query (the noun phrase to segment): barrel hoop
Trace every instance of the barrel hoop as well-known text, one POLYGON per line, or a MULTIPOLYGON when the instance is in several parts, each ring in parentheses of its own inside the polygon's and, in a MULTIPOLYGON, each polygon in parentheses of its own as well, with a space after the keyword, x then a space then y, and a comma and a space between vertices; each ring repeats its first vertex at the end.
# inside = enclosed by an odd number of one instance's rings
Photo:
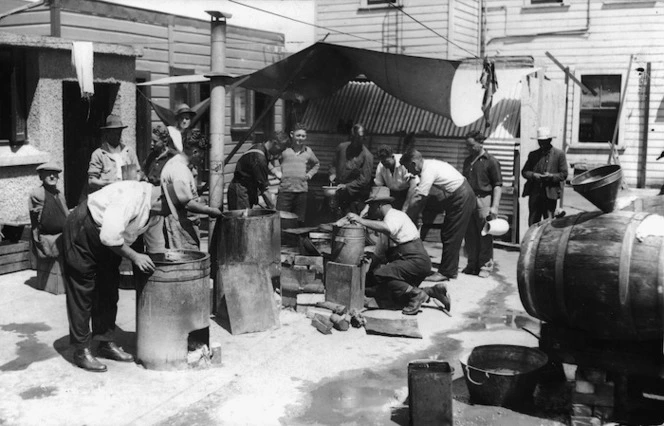
POLYGON ((569 226, 565 227, 560 237, 555 258, 554 273, 554 279, 556 291, 556 300, 560 314, 564 318, 565 322, 569 322, 569 316, 566 308, 565 297, 564 263, 567 247, 572 230, 582 215, 575 215, 573 222, 569 226))
POLYGON ((627 225, 623 239, 622 244, 619 262, 618 280, 620 306, 623 320, 633 333, 639 333, 635 326, 632 314, 631 304, 629 291, 631 262, 636 232, 643 219, 649 215, 648 213, 638 213, 633 216, 632 221, 627 225))
POLYGON ((534 264, 542 235, 550 222, 550 220, 547 220, 536 225, 537 227, 530 237, 530 240, 526 246, 527 248, 524 254, 524 266, 526 273, 524 277, 526 281, 521 293, 528 301, 527 305, 533 309, 537 315, 533 315, 542 320, 550 321, 553 319, 545 313, 537 311, 535 307, 538 306, 533 299, 532 290, 534 287, 534 275, 535 271, 534 264), (536 245, 531 243, 536 241, 536 245))
POLYGON ((163 283, 180 282, 198 280, 209 277, 211 275, 209 270, 206 271, 204 270, 196 275, 192 276, 183 276, 170 278, 160 277, 156 279, 153 279, 153 282, 163 283))

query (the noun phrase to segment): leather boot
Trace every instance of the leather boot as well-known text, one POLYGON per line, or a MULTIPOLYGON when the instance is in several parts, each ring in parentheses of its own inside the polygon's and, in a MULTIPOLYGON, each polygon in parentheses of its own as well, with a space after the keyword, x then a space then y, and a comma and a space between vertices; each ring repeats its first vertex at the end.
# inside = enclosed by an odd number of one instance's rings
POLYGON ((427 301, 429 297, 425 292, 420 289, 415 287, 408 294, 410 297, 408 306, 403 309, 402 312, 405 315, 415 315, 419 312, 421 305, 427 301))
POLYGON ((98 356, 109 359, 122 362, 134 362, 134 357, 130 354, 126 352, 120 347, 119 347, 113 342, 100 342, 98 349, 98 356))
POLYGON ((429 287, 424 288, 423 291, 430 297, 440 302, 443 306, 445 310, 450 311, 451 309, 451 301, 447 289, 444 284, 436 284, 436 285, 429 287))
POLYGON ((93 372, 103 372, 107 371, 107 367, 96 359, 92 354, 89 348, 85 347, 87 348, 77 349, 74 353, 73 360, 75 365, 85 370, 93 372))

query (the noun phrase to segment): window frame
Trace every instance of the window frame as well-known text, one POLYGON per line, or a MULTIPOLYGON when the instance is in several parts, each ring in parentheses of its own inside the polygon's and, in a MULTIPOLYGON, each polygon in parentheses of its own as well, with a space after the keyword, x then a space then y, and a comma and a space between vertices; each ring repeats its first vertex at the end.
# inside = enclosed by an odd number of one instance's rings
POLYGON ((230 126, 232 130, 248 130, 253 124, 255 119, 254 114, 254 93, 252 90, 237 86, 231 90, 230 101, 231 99, 231 124, 230 126), (246 123, 242 123, 238 124, 236 121, 236 97, 239 90, 245 91, 247 95, 244 110, 245 108, 246 123))
MULTIPOLYGON (((581 101, 582 89, 578 85, 569 83, 573 85, 573 109, 571 119, 571 129, 572 131, 570 148, 579 149, 605 150, 610 151, 610 144, 602 141, 584 142, 579 142, 579 130, 581 118, 581 101)), ((605 69, 591 69, 575 70, 573 73, 578 80, 582 82, 582 77, 586 75, 620 76, 621 80, 619 99, 622 99, 623 90, 627 89, 625 82, 626 76, 626 71, 608 71, 605 69)), ((616 147, 623 148, 626 129, 626 119, 625 108, 621 111, 618 105, 619 112, 618 121, 619 129, 616 147)))
POLYGON ((364 10, 383 9, 395 7, 402 7, 402 0, 359 0, 359 9, 364 10), (392 6, 389 5, 392 4, 392 6))
POLYGON ((9 111, 7 117, 0 117, 0 120, 8 120, 1 125, 8 127, 8 138, 0 138, 0 144, 10 145, 14 146, 28 143, 27 124, 26 75, 27 69, 25 51, 17 48, 3 48, 3 50, 9 53, 10 59, 8 79, 9 91, 7 95, 9 98, 9 111))

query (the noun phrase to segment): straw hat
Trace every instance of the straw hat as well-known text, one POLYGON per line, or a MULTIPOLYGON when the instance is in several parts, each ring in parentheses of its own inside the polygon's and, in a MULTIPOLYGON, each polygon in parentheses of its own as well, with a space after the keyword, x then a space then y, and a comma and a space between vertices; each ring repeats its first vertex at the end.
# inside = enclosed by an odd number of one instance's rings
POLYGON ((57 165, 54 161, 49 161, 38 166, 36 169, 38 172, 43 171, 54 171, 59 173, 62 172, 62 168, 57 165))
POLYGON ((382 186, 378 186, 373 188, 372 186, 369 198, 364 202, 367 203, 386 202, 390 203, 394 201, 394 197, 391 197, 389 188, 382 186))
POLYGON ((105 126, 100 127, 100 129, 123 129, 127 127, 128 126, 124 126, 119 116, 112 114, 107 117, 105 126))
POLYGON ((196 113, 185 103, 183 103, 178 106, 176 110, 176 116, 184 115, 185 114, 196 115, 196 113))
POLYGON ((544 127, 539 127, 537 130, 537 135, 536 139, 539 140, 546 140, 555 138, 555 136, 551 136, 551 133, 549 127, 542 126, 544 127))

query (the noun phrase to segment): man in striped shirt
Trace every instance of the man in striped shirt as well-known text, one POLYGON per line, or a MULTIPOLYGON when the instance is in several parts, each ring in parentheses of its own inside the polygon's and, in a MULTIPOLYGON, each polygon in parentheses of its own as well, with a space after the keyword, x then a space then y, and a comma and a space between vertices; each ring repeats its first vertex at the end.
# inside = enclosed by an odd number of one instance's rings
POLYGON ((277 210, 296 213, 298 217, 298 221, 302 225, 305 221, 307 203, 308 185, 308 181, 318 172, 320 165, 319 161, 312 150, 304 144, 308 135, 305 126, 298 122, 291 133, 292 147, 285 149, 281 155, 281 173, 276 176, 281 179, 279 187, 279 192, 276 205, 277 210))

